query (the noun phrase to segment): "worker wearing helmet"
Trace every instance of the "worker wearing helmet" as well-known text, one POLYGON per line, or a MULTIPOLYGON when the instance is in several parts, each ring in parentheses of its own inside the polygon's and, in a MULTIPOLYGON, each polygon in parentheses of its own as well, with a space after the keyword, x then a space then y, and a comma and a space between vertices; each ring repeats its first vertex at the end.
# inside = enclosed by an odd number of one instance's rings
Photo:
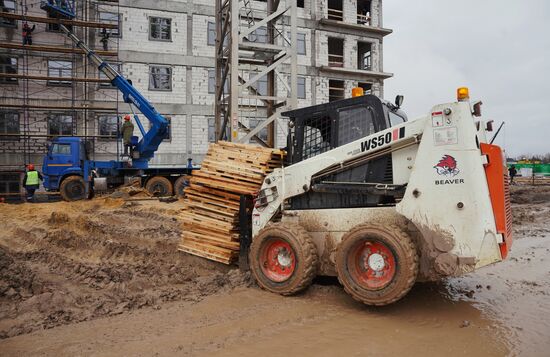
POLYGON ((131 123, 131 119, 130 115, 125 115, 124 120, 124 122, 121 129, 122 133, 124 148, 124 155, 125 155, 129 156, 131 151, 131 137, 133 136, 134 126, 132 122, 131 123))
POLYGON ((24 176, 23 181, 24 186, 26 191, 26 195, 27 201, 32 201, 34 197, 35 190, 39 188, 40 183, 43 179, 42 175, 37 171, 35 169, 33 164, 29 164, 27 167, 27 171, 24 176))

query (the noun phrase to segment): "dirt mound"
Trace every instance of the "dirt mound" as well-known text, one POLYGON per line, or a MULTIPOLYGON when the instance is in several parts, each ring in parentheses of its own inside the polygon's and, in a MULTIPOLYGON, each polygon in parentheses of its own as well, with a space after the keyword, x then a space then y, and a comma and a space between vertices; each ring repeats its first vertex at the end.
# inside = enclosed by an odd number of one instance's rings
POLYGON ((512 185, 510 199, 512 203, 517 204, 539 204, 550 203, 550 185, 534 185, 536 186, 527 185, 521 184, 523 185, 512 185))
POLYGON ((180 209, 166 209, 166 204, 156 202, 145 205, 109 198, 79 203, 68 204, 64 202, 2 207, 0 214, 5 219, 0 234, 0 339, 39 329, 111 315, 148 306, 154 307, 163 302, 177 300, 199 301, 204 297, 222 290, 250 284, 249 277, 231 269, 176 251, 181 233, 177 215, 180 209))

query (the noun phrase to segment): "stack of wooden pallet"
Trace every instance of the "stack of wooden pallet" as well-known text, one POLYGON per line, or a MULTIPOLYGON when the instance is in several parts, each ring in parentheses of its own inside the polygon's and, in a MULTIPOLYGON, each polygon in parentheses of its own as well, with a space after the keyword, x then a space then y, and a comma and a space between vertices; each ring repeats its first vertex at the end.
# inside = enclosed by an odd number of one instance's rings
POLYGON ((200 170, 194 171, 189 181, 189 185, 185 190, 185 208, 181 217, 183 224, 183 236, 179 249, 185 252, 227 264, 232 263, 238 255, 239 249, 239 228, 238 219, 240 200, 240 195, 253 195, 259 191, 265 176, 275 168, 282 166, 284 152, 280 150, 263 148, 257 146, 224 142, 211 144, 200 170))

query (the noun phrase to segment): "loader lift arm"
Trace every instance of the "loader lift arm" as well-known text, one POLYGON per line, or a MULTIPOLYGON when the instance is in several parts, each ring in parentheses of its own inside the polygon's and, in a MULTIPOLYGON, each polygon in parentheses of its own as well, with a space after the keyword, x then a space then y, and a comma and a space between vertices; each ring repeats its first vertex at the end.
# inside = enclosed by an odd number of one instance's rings
MULTIPOLYGON (((133 165, 136 168, 147 168, 149 160, 153 157, 159 146, 166 136, 168 129, 168 122, 140 92, 132 85, 131 81, 126 79, 119 73, 108 63, 99 56, 63 24, 59 24, 60 28, 68 38, 72 40, 76 47, 84 51, 89 60, 103 73, 107 76, 111 82, 122 94, 124 102, 129 104, 131 109, 134 114, 134 118, 142 135, 142 138, 137 145, 135 152, 139 153, 139 158, 134 158, 133 165), (150 129, 146 132, 138 117, 134 112, 132 105, 136 107, 151 123, 150 129)), ((75 17, 73 6, 66 0, 49 0, 41 2, 41 8, 49 13, 52 17, 72 19, 75 17)))

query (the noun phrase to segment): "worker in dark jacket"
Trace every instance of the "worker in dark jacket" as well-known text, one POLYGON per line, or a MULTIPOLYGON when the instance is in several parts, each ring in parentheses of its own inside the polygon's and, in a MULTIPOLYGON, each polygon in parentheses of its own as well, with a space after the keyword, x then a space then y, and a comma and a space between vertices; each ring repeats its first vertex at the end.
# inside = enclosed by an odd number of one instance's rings
POLYGON ((131 123, 131 119, 130 115, 125 115, 124 119, 124 123, 121 130, 122 132, 123 141, 124 147, 124 154, 128 156, 130 155, 131 149, 131 137, 133 136, 134 126, 132 122, 131 123))
POLYGON ((40 183, 43 179, 42 175, 37 171, 35 169, 33 164, 29 164, 26 169, 28 169, 23 178, 23 182, 26 192, 27 201, 32 201, 34 197, 35 190, 39 188, 40 183))
POLYGON ((510 184, 513 184, 514 182, 514 177, 518 176, 517 175, 517 170, 515 166, 516 165, 511 165, 511 167, 509 169, 510 184))
POLYGON ((23 45, 32 45, 32 33, 35 29, 35 25, 32 26, 32 28, 29 26, 27 22, 26 21, 23 25, 22 31, 23 41, 23 45))

